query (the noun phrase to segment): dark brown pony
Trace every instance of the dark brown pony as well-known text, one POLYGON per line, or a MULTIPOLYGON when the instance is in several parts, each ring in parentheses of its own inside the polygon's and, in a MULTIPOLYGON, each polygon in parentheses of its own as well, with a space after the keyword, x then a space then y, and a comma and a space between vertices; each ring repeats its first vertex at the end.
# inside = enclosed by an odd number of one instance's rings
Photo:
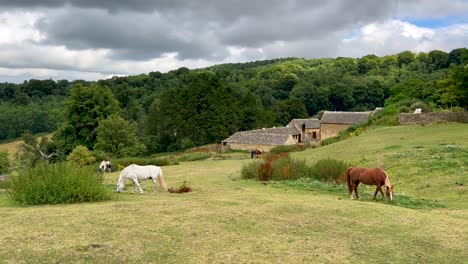
POLYGON ((251 158, 255 157, 254 156, 254 154, 257 158, 258 157, 262 155, 262 152, 260 150, 256 149, 255 149, 251 151, 251 158))
POLYGON ((390 183, 388 175, 383 169, 377 168, 350 167, 347 171, 347 175, 348 189, 352 200, 353 198, 352 192, 354 191, 357 199, 359 199, 358 190, 358 186, 361 182, 367 185, 376 185, 377 187, 373 199, 375 200, 378 192, 382 193, 382 198, 385 198, 381 187, 384 186, 386 187, 386 194, 392 201, 393 188, 390 183))

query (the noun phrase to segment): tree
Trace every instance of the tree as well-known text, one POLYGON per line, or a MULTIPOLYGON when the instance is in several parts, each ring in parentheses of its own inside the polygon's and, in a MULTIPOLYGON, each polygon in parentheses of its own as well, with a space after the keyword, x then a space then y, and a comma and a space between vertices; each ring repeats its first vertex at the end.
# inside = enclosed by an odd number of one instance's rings
POLYGON ((139 142, 136 136, 136 130, 135 126, 131 125, 125 120, 119 116, 113 115, 106 119, 99 122, 99 125, 97 129, 97 140, 94 149, 105 153, 111 157, 117 157, 134 156, 145 152, 146 148, 143 144, 139 142))
POLYGON ((70 152, 72 148, 78 145, 83 145, 90 149, 96 144, 96 130, 100 120, 103 120, 112 115, 118 113, 119 109, 119 102, 114 98, 110 89, 97 84, 93 84, 89 86, 85 86, 78 84, 73 87, 69 98, 67 99, 65 107, 66 122, 57 132, 55 137, 61 148, 66 153, 70 152))
POLYGON ((306 109, 303 102, 297 98, 291 98, 281 101, 279 101, 274 105, 273 110, 275 118, 275 122, 279 125, 285 125, 289 123, 292 119, 297 118, 307 118, 308 116, 306 109))
POLYGON ((405 51, 398 54, 397 55, 398 66, 401 67, 404 65, 408 65, 414 61, 415 61, 415 55, 410 51, 405 51))
POLYGON ((431 62, 435 69, 440 69, 449 67, 448 66, 448 62, 449 54, 445 52, 438 50, 434 50, 429 52, 428 56, 431 62))
POLYGON ((449 77, 439 82, 439 87, 438 92, 440 95, 439 103, 450 107, 454 106, 458 106, 468 109, 468 66, 459 66, 451 70, 449 77))
POLYGON ((67 158, 67 160, 80 166, 83 166, 91 164, 95 161, 95 158, 91 153, 85 146, 79 145, 71 152, 67 158))

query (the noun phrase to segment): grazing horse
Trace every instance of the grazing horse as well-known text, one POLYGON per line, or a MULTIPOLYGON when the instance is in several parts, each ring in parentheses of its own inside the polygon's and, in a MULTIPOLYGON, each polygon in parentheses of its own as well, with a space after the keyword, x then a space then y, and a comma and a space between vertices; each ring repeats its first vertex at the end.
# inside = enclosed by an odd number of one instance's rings
POLYGON ((161 168, 153 165, 143 166, 133 164, 124 168, 120 174, 117 183, 117 192, 122 192, 125 187, 125 183, 126 179, 130 179, 133 183, 134 188, 134 192, 136 191, 136 187, 138 187, 141 195, 143 191, 138 181, 144 180, 151 179, 153 183, 154 191, 156 191, 156 180, 158 179, 161 187, 167 192, 167 187, 165 182, 161 168))
POLYGON ((107 172, 111 172, 112 170, 112 166, 110 161, 104 160, 100 163, 99 168, 99 169, 102 173, 107 172))
POLYGON ((257 158, 262 155, 262 152, 260 150, 256 149, 255 149, 251 151, 251 158, 255 157, 254 156, 254 154, 257 158))
POLYGON ((353 198, 352 194, 354 190, 357 199, 359 199, 358 190, 358 186, 361 182, 367 185, 376 185, 377 187, 373 197, 374 201, 378 192, 382 193, 382 199, 384 196, 381 186, 386 186, 386 194, 392 201, 393 188, 390 183, 388 175, 383 169, 379 168, 371 168, 353 167, 349 167, 346 174, 347 175, 348 189, 352 200, 353 198))

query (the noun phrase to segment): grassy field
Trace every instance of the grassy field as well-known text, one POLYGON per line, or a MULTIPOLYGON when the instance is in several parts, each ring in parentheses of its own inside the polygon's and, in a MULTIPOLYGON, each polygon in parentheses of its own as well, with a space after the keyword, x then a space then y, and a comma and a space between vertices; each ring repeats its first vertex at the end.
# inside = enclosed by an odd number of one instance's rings
MULTIPOLYGON (((357 165, 370 166, 379 165, 386 166, 396 190, 396 200, 409 197, 416 200, 431 201, 442 206, 412 209, 393 203, 369 200, 372 189, 360 187, 361 193, 366 194, 361 201, 350 201, 345 187, 295 183, 272 183, 267 185, 240 179, 240 169, 249 159, 204 160, 163 167, 168 186, 176 187, 186 180, 195 191, 183 194, 151 193, 151 183, 143 182, 143 188, 148 191, 143 195, 134 195, 128 190, 122 194, 115 194, 112 201, 88 204, 18 207, 9 201, 4 190, 0 190, 0 263, 135 263, 316 263, 464 263, 468 262, 468 243, 467 168, 468 125, 452 124, 426 126, 378 128, 358 137, 327 146, 293 154, 297 158, 304 158, 311 162, 326 157, 346 159, 357 165)), ((118 173, 107 174, 105 184, 114 189, 118 173)))

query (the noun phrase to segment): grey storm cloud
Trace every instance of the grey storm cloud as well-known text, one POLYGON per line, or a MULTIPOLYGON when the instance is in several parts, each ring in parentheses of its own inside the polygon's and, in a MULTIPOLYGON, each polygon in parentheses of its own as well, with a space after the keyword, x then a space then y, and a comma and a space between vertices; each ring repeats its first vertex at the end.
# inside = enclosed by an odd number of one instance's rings
POLYGON ((258 48, 276 41, 293 42, 327 38, 330 33, 346 30, 350 30, 358 24, 376 20, 387 17, 390 12, 396 8, 396 2, 388 0, 380 1, 367 0, 357 1, 320 0, 316 1, 294 0, 222 1, 209 0, 193 1, 122 1, 101 0, 89 1, 84 0, 74 1, 13 1, 0 1, 0 6, 8 6, 18 8, 35 8, 45 10, 46 16, 37 23, 37 27, 46 37, 43 44, 64 45, 70 49, 111 49, 113 57, 119 59, 142 60, 158 57, 165 53, 177 53, 178 59, 193 59, 220 60, 229 55, 227 47, 237 47, 258 48))
POLYGON ((128 74, 150 69, 170 69, 184 65, 196 67, 226 62, 236 62, 286 57, 302 57, 306 58, 346 56, 362 56, 369 53, 386 54, 404 49, 419 51, 435 48, 447 50, 455 44, 462 47, 466 36, 465 24, 455 28, 440 29, 428 40, 412 37, 401 24, 392 25, 401 29, 383 36, 378 30, 372 35, 385 40, 378 42, 361 38, 363 26, 372 24, 382 26, 392 20, 443 19, 455 15, 465 23, 468 12, 468 2, 456 0, 445 1, 435 0, 275 0, 199 0, 195 1, 181 0, 8 0, 0 0, 0 26, 21 25, 18 30, 14 27, 7 34, 3 45, 0 38, 0 74, 11 69, 38 69, 109 74, 128 74))

